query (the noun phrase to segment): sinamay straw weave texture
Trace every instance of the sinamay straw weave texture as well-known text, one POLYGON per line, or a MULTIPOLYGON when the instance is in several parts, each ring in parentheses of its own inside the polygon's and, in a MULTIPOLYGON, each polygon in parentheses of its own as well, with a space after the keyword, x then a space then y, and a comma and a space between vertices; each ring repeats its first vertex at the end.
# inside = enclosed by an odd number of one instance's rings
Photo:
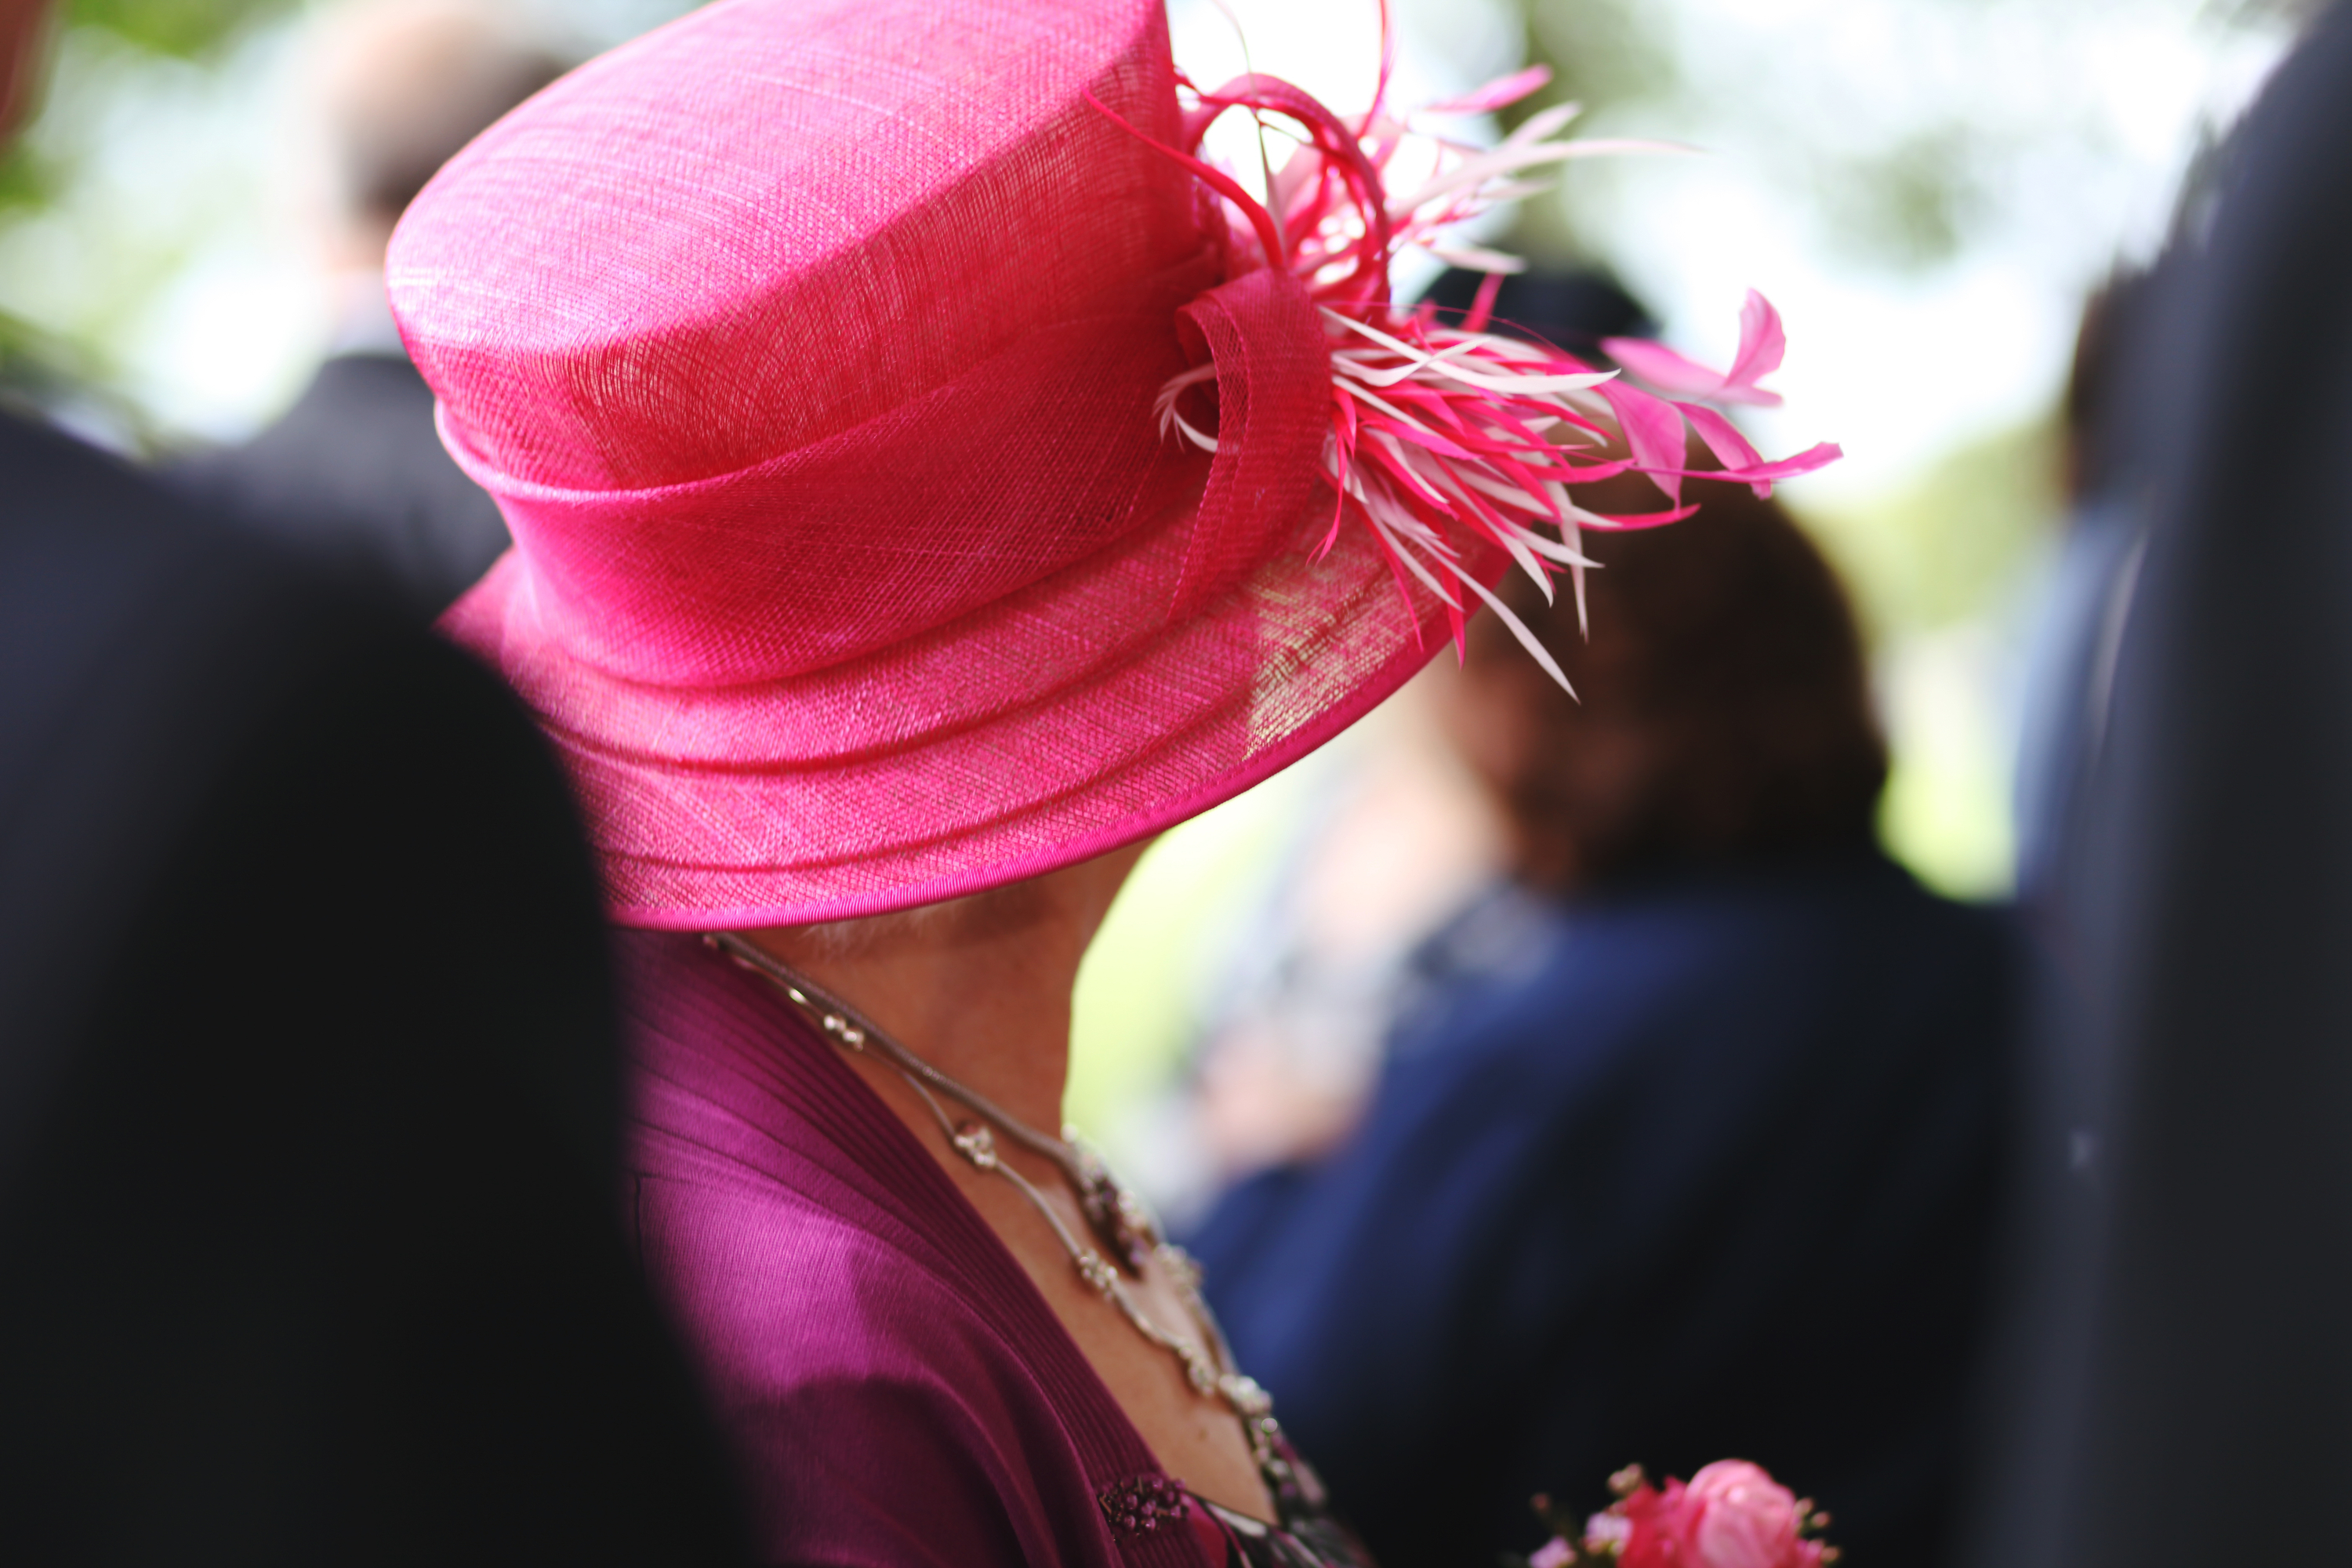
POLYGON ((583 68, 492 130, 429 186, 395 237, 390 282, 410 350, 441 398, 445 438, 506 510, 518 544, 444 625, 498 666, 540 714, 571 765, 624 923, 698 929, 798 921, 900 908, 999 883, 1097 854, 1211 805, 1312 748, 1394 689, 1442 639, 1443 612, 1422 595, 1418 629, 1378 552, 1354 530, 1314 560, 1331 514, 1315 467, 1328 424, 1328 349, 1311 307, 1266 274, 1224 282, 1193 177, 1087 100, 1171 143, 1179 114, 1160 0, 935 5, 926 0, 726 0, 583 68), (1160 438, 1151 400, 1171 374, 1214 362, 1221 444, 1214 460, 1160 438))

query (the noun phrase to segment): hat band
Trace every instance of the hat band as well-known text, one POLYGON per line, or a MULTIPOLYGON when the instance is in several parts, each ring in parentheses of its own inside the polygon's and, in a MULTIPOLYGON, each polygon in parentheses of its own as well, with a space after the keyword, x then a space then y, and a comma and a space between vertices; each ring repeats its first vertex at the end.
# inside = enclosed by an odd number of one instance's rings
POLYGON ((1179 331, 1191 348, 1206 353, 1213 366, 1219 416, 1213 459, 1168 618, 1184 620, 1257 566, 1315 492, 1328 435, 1329 346, 1307 286, 1284 269, 1255 270, 1204 293, 1179 312, 1179 331))

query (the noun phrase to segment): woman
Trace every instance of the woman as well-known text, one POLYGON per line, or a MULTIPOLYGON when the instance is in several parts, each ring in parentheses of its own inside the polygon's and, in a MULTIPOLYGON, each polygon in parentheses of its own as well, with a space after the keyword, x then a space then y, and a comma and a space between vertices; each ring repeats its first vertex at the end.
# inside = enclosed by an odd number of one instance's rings
MULTIPOLYGON (((1454 744, 1503 824, 1505 875, 1398 963, 1377 1075, 1348 1137, 1234 1186, 1191 1237, 1234 1345, 1281 1398, 1286 1421, 1384 1568, 1441 1568, 1535 1549, 1546 1533, 1526 1504, 1538 1489, 1599 1507, 1603 1477, 1629 1459, 1675 1475, 1734 1453, 1798 1480, 1835 1519, 1838 1545, 1860 1563, 1935 1563, 1953 1532, 1987 1309, 2017 979, 2006 915, 1935 898, 1877 851, 1872 826, 1886 769, 1855 619, 1828 563, 1775 502, 1734 491, 1675 529, 1602 541, 1590 637, 1513 579, 1504 595, 1549 644, 1584 697, 1571 702, 1490 622, 1473 626, 1465 668, 1433 692, 1454 744)), ((1603 507, 1620 478, 1583 495, 1603 507)))
POLYGON ((572 768, 601 856, 638 1037, 635 1219, 646 1258, 699 1355, 778 1562, 1347 1562, 1354 1552, 1194 1300, 1184 1266, 1085 1154, 1054 1137, 1075 964, 1141 842, 1311 750, 1402 683, 1508 566, 1581 568, 1564 480, 1623 468, 1585 452, 1622 421, 1666 489, 1678 481, 1685 416, 1754 483, 1827 458, 1766 465, 1717 418, 1642 397, 1544 350, 1401 318, 1385 306, 1391 253, 1475 209, 1513 169, 1558 157, 1555 117, 1397 202, 1382 187, 1386 119, 1345 123, 1288 85, 1259 77, 1181 101, 1158 0, 731 2, 700 11, 568 77, 474 143, 410 209, 389 261, 394 303, 457 458, 499 500, 518 545, 444 621, 530 701, 572 768), (1240 103, 1297 134, 1270 210, 1192 155, 1207 120, 1240 103))

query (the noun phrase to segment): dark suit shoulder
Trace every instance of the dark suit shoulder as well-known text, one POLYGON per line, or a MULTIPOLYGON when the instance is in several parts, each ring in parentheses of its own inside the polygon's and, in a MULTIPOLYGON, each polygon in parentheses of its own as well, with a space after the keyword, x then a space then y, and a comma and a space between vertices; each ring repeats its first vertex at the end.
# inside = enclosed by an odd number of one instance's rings
POLYGON ((5 833, 10 805, 35 773, 55 766, 68 725, 103 721, 104 707, 92 708, 96 688, 115 678, 165 680, 189 670, 185 649, 207 643, 207 630, 255 619, 265 600, 299 597, 299 574, 263 545, 235 534, 119 461, 52 430, 0 416, 0 665, 10 676, 0 690, 0 833, 5 833))
POLYGON ((165 527, 188 510, 137 470, 115 458, 52 427, 0 413, 0 548, 18 550, 37 547, 46 538, 37 531, 44 526, 79 519, 110 530, 165 527))
POLYGON ((596 887, 559 771, 509 693, 461 653, 263 541, 235 534, 116 463, 54 434, 0 420, 0 1486, 11 1542, 27 1561, 461 1562, 738 1561, 721 1459, 610 1220, 618 1084, 596 887))
MULTIPOLYGON (((275 877, 317 908, 354 909, 362 895, 338 879, 336 855, 354 865, 393 821, 454 847, 481 821, 509 817, 541 846, 592 919, 595 907, 569 835, 569 802, 532 727, 495 678, 389 607, 337 582, 295 553, 227 525, 113 458, 53 431, 1 417, 0 424, 0 1025, 28 1030, 26 1008, 58 1025, 87 998, 74 976, 100 972, 120 932, 156 900, 184 903, 191 918, 228 922, 262 919, 261 889, 275 877), (228 853, 236 874, 209 887, 186 879, 189 856, 228 853), (275 816, 249 804, 276 798, 275 816)), ((385 870, 368 898, 431 920, 438 893, 422 858, 385 870)))
POLYGON ((1946 1008, 1953 995, 1980 994, 1997 1001, 2014 967, 2010 914, 2003 909, 1965 904, 1936 895, 1875 850, 1855 850, 1672 872, 1559 904, 1521 898, 1515 931, 1490 961, 1448 953, 1446 934, 1432 942, 1428 1002, 1405 1020, 1395 1043, 1406 1058, 1426 1048, 1471 1055, 1483 1048, 1555 1055, 1562 1039, 1573 1039, 1585 1058, 1659 1033, 1676 1035, 1693 1048, 1753 1055, 1782 1039, 1789 1049, 1815 1049, 1831 1037, 1853 1040, 1946 1008), (1780 1030, 1697 1026, 1704 1018, 1728 1021, 1760 1009, 1786 1023, 1780 1030))
POLYGON ((329 359, 283 417, 242 446, 202 454, 172 465, 167 478, 183 493, 230 514, 246 526, 294 546, 344 580, 392 596, 418 619, 433 619, 486 571, 509 542, 496 503, 460 470, 439 441, 432 391, 406 359, 387 354, 349 354, 329 359))

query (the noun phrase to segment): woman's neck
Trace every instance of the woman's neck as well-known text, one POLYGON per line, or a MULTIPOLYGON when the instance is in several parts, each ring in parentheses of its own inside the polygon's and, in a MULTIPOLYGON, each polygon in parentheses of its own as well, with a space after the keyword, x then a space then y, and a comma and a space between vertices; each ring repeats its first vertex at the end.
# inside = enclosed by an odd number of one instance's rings
POLYGON ((1080 961, 1143 845, 1011 886, 901 913, 812 927, 776 928, 743 933, 748 941, 855 1006, 891 1037, 935 1068, 986 1097, 1038 1131, 1058 1132, 1067 1072, 1072 994, 1080 961))

